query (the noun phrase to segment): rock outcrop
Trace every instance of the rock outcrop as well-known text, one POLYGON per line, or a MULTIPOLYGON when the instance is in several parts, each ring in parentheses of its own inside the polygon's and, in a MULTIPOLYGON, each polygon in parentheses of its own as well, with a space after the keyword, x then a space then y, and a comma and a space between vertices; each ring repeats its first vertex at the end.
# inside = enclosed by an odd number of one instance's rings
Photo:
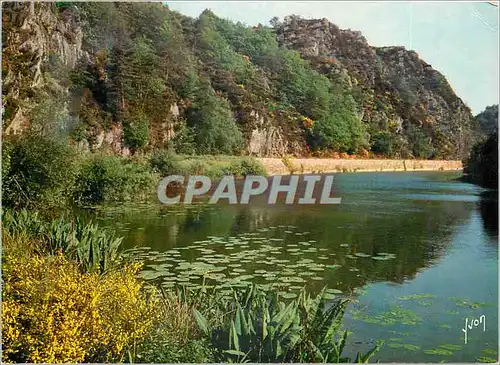
MULTIPOLYGON (((339 80, 343 81, 359 107, 359 118, 365 123, 368 136, 388 135, 402 153, 396 157, 408 158, 418 157, 411 148, 429 149, 429 154, 420 158, 461 158, 466 152, 477 127, 469 109, 453 91, 443 75, 419 58, 418 53, 399 47, 371 47, 360 32, 341 29, 326 19, 312 20, 289 16, 274 28, 279 45, 298 51, 315 70, 329 78, 334 85, 339 80)), ((117 85, 108 79, 112 66, 107 48, 96 50, 85 46, 86 28, 77 4, 57 7, 56 3, 30 3, 3 3, 3 126, 5 134, 20 133, 31 123, 33 110, 47 98, 55 100, 64 111, 66 127, 70 128, 83 120, 86 129, 79 138, 73 136, 80 146, 87 150, 109 148, 117 153, 129 154, 123 140, 124 128, 113 107, 108 107, 110 94, 119 93, 117 85), (91 86, 77 92, 71 89, 70 73, 79 66, 81 76, 93 78, 91 86)), ((213 88, 232 95, 231 108, 246 140, 244 148, 248 154, 260 156, 304 155, 308 150, 308 127, 304 127, 304 117, 296 109, 283 104, 272 94, 280 91, 270 87, 276 76, 264 67, 253 65, 255 69, 252 92, 247 91, 244 85, 236 83, 232 74, 228 70, 216 69, 212 81, 213 88)), ((177 128, 186 118, 186 111, 192 102, 167 86, 162 107, 157 110, 155 122, 149 122, 149 147, 163 146, 177 136, 177 128)), ((185 17, 182 37, 192 40, 188 48, 196 48, 195 20, 185 17)), ((195 59, 197 52, 180 48, 181 52, 195 59)), ((175 64, 171 73, 167 68, 165 79, 183 65, 175 64)), ((251 64, 250 57, 242 55, 246 63, 251 64)))
POLYGON ((325 19, 304 19, 297 16, 289 16, 277 27, 277 37, 281 45, 295 49, 305 58, 309 59, 321 73, 328 73, 333 68, 338 73, 342 72, 349 76, 351 83, 362 93, 363 121, 377 130, 387 130, 399 136, 402 143, 408 143, 408 139, 413 137, 408 130, 416 130, 443 156, 454 158, 461 158, 469 147, 469 142, 477 127, 470 110, 454 92, 443 75, 419 58, 416 52, 400 47, 371 47, 359 31, 343 30, 325 19))
POLYGON ((58 13, 54 3, 41 4, 41 3, 30 2, 28 3, 15 3, 3 4, 3 66, 4 70, 3 85, 3 100, 4 120, 11 122, 4 126, 6 133, 19 133, 27 121, 27 115, 32 106, 35 94, 51 86, 45 74, 46 68, 54 57, 63 65, 70 69, 74 67, 77 61, 82 55, 82 31, 79 25, 78 17, 70 7, 58 13))

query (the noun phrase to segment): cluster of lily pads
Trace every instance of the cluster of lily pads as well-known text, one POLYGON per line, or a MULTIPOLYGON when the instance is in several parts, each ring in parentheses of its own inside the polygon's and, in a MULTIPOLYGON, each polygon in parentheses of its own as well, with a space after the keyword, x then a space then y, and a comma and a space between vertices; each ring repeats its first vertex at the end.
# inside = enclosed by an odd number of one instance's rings
MULTIPOLYGON (((308 239, 310 232, 295 232, 295 226, 270 226, 251 233, 243 233, 227 237, 208 236, 205 240, 197 241, 187 246, 170 249, 164 252, 153 251, 146 247, 139 247, 126 251, 125 255, 148 263, 140 274, 142 279, 160 281, 165 290, 181 285, 195 289, 204 286, 216 286, 229 295, 232 288, 245 287, 256 281, 265 289, 278 288, 282 297, 291 299, 296 297, 301 288, 310 284, 325 282, 325 275, 343 266, 347 266, 356 261, 345 259, 371 258, 375 260, 387 260, 395 258, 395 254, 381 253, 375 255, 359 252, 351 252, 349 244, 341 244, 347 250, 338 254, 326 247, 318 247, 316 240, 308 239)), ((327 296, 332 298, 337 294, 343 294, 339 288, 327 289, 327 296)), ((345 267, 351 272, 358 272, 358 267, 345 267)))

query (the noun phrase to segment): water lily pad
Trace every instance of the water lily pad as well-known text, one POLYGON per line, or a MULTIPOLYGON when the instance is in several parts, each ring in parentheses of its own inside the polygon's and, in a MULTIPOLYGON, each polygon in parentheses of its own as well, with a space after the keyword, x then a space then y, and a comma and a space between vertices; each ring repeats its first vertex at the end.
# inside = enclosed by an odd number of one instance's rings
POLYGON ((482 363, 497 363, 498 361, 498 359, 493 358, 485 356, 481 356, 476 359, 477 362, 482 363))
POLYGON ((372 256, 372 255, 360 252, 353 254, 358 257, 367 258, 372 256))
POLYGON ((497 356, 497 351, 493 349, 483 349, 482 352, 488 355, 497 356))
POLYGON ((138 274, 138 277, 144 280, 153 280, 163 276, 162 272, 154 271, 143 271, 138 274))
POLYGON ((439 345, 439 347, 444 349, 446 350, 453 351, 457 351, 461 349, 462 347, 463 346, 452 344, 442 344, 444 345, 439 345))
POLYGON ((412 295, 402 296, 397 299, 401 300, 415 300, 433 298, 437 296, 433 294, 423 293, 425 294, 416 294, 412 295))
POLYGON ((282 298, 287 299, 292 299, 297 297, 297 294, 292 292, 279 292, 279 294, 282 298))
POLYGON ((314 267, 310 267, 309 270, 314 271, 324 271, 324 268, 323 267, 313 266, 314 267))
POLYGON ((314 275, 314 273, 309 271, 305 271, 301 272, 297 275, 304 276, 309 276, 314 275))
POLYGON ((387 256, 372 256, 371 258, 378 261, 383 261, 391 259, 391 257, 387 256))
POLYGON ((421 349, 420 346, 415 345, 411 344, 403 344, 403 348, 407 349, 405 350, 415 351, 419 351, 421 349))
POLYGON ((327 289, 326 291, 327 293, 336 294, 342 294, 343 292, 341 290, 337 289, 327 289))
POLYGON ((442 355, 446 356, 453 355, 453 352, 452 352, 448 350, 437 348, 439 349, 431 349, 422 351, 426 354, 435 355, 442 355))

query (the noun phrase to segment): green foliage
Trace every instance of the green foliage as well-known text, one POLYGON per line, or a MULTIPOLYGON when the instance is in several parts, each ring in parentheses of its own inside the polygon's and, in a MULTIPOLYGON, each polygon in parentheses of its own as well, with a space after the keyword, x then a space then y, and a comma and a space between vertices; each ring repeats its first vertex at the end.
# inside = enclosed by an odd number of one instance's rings
POLYGON ((310 143, 313 148, 329 148, 337 151, 355 153, 361 148, 365 148, 367 144, 365 128, 357 113, 355 103, 351 95, 339 94, 331 99, 329 107, 325 116, 314 124, 313 130, 310 139, 310 143))
POLYGON ((137 115, 128 117, 124 120, 123 125, 124 125, 123 132, 125 145, 129 147, 134 150, 144 147, 148 144, 149 138, 149 121, 147 117, 144 113, 139 112, 137 115))
POLYGON ((252 158, 244 158, 232 161, 228 168, 225 172, 225 174, 234 176, 239 177, 243 177, 249 175, 255 175, 264 176, 266 175, 266 171, 262 165, 256 160, 252 158))
POLYGON ((81 205, 93 205, 101 203, 136 200, 144 198, 152 194, 156 184, 156 177, 150 170, 146 164, 116 156, 98 155, 93 156, 84 164, 79 172, 78 181, 73 193, 73 198, 76 204, 81 205))
POLYGON ((81 271, 86 272, 96 271, 103 273, 113 268, 119 261, 119 248, 123 238, 117 238, 110 232, 106 231, 94 224, 86 223, 80 218, 73 220, 62 218, 51 221, 47 221, 36 212, 31 212, 26 210, 14 211, 7 210, 2 217, 2 223, 5 231, 13 237, 19 236, 40 242, 38 247, 43 253, 54 255, 62 252, 66 257, 76 261, 81 271))
POLYGON ((215 64, 217 68, 227 71, 231 71, 234 75, 236 84, 247 84, 252 77, 255 71, 253 66, 245 61, 241 54, 237 53, 217 30, 216 24, 222 25, 227 23, 222 22, 209 11, 205 11, 199 16, 197 29, 199 36, 200 58, 209 65, 215 64))
POLYGON ((123 93, 129 101, 143 103, 161 96, 165 89, 165 85, 161 74, 160 61, 157 55, 153 42, 144 36, 140 36, 134 40, 130 54, 125 57, 119 64, 119 73, 123 93))
MULTIPOLYGON (((348 358, 342 356, 347 337, 347 331, 342 331, 341 323, 347 301, 338 301, 327 308, 323 292, 313 299, 303 290, 298 299, 287 303, 281 301, 277 292, 271 293, 271 298, 255 284, 246 290, 234 295, 234 299, 229 303, 224 303, 225 307, 230 309, 222 322, 212 327, 200 312, 195 312, 195 318, 202 331, 211 335, 213 345, 222 350, 220 361, 225 362, 323 362, 330 363, 349 362, 348 358)), ((365 355, 358 355, 357 362, 367 362, 378 348, 378 346, 365 355)))
POLYGON ((136 356, 136 360, 142 363, 216 363, 214 354, 216 351, 205 339, 191 339, 186 342, 180 343, 172 342, 169 336, 163 335, 165 336, 157 336, 140 345, 139 353, 136 356))
POLYGON ((246 157, 236 157, 230 158, 223 156, 219 158, 215 156, 198 156, 193 159, 187 158, 184 156, 177 155, 170 150, 158 150, 153 153, 149 160, 150 165, 154 172, 158 172, 162 176, 178 174, 185 176, 200 174, 206 175, 212 178, 220 178, 225 175, 232 175, 236 177, 243 177, 247 175, 258 175, 262 176, 266 175, 265 169, 259 162, 252 158, 246 157))
POLYGON ((242 133, 236 124, 234 116, 228 101, 217 96, 213 90, 209 85, 205 84, 197 91, 197 96, 188 116, 188 125, 194 133, 197 153, 202 154, 237 154, 242 149, 243 141, 242 133))
POLYGON ((424 132, 421 128, 419 128, 412 124, 409 124, 406 131, 410 145, 412 148, 412 153, 414 157, 419 158, 425 159, 433 157, 434 151, 430 139, 424 132))
POLYGON ((166 176, 180 173, 180 163, 181 159, 176 154, 169 150, 161 150, 153 152, 149 160, 150 165, 154 172, 158 172, 162 176, 166 176))
POLYGON ((27 134, 12 139, 3 141, 2 152, 2 158, 4 166, 2 166, 2 205, 9 207, 44 207, 60 205, 66 202, 74 185, 78 163, 76 151, 63 140, 56 141, 54 138, 38 136, 33 134, 27 134))
POLYGON ((472 149, 469 157, 466 161, 464 170, 468 175, 469 180, 484 187, 494 189, 498 189, 498 133, 496 132, 490 134, 486 140, 478 142, 472 149))
POLYGON ((198 77, 196 73, 192 71, 189 71, 186 76, 186 80, 185 81, 180 88, 179 93, 179 95, 183 98, 193 99, 196 97, 196 93, 198 82, 198 77))
POLYGON ((371 149, 373 152, 383 154, 388 156, 392 156, 394 152, 394 144, 395 142, 392 133, 385 131, 379 131, 372 136, 371 141, 371 149))

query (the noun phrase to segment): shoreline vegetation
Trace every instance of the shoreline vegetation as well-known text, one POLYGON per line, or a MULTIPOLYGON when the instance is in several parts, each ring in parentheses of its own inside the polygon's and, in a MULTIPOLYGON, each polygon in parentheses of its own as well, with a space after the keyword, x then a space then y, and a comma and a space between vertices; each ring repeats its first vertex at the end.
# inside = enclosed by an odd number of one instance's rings
MULTIPOLYGON (((349 298, 334 299, 323 290, 316 296, 311 296, 303 289, 297 299, 289 300, 277 288, 266 290, 252 283, 248 286, 224 288, 205 284, 205 279, 198 288, 190 288, 181 285, 168 289, 137 277, 143 264, 133 258, 124 256, 120 251, 121 238, 106 230, 78 219, 62 218, 49 221, 36 212, 4 210, 2 220, 3 259, 2 263, 3 283, 2 328, 3 362, 111 362, 172 363, 245 362, 316 362, 343 363, 352 361, 342 354, 349 335, 348 331, 342 328, 342 320, 349 298)), ((368 362, 383 344, 379 342, 365 354, 358 353, 355 362, 368 362)))
MULTIPOLYGON (((173 174, 204 174, 215 179, 225 174, 236 176, 265 175, 267 166, 258 158, 239 156, 182 156, 165 149, 127 157, 101 153, 82 153, 64 140, 28 134, 4 140, 2 145, 3 303, 2 310, 3 362, 240 362, 349 362, 342 352, 348 340, 348 332, 341 328, 342 317, 349 298, 344 296, 337 298, 326 297, 326 289, 315 298, 304 292, 295 300, 279 297, 279 289, 264 289, 254 286, 230 288, 231 296, 224 296, 218 288, 203 284, 192 290, 181 286, 166 289, 138 276, 142 263, 131 257, 124 257, 120 252, 121 238, 108 231, 74 216, 73 208, 101 207, 152 198, 162 176, 173 174)), ((379 343, 364 355, 359 354, 355 362, 366 362, 379 350, 379 343)), ((293 167, 296 160, 276 159, 293 167)), ((368 160, 350 160, 360 164, 368 160)), ((433 161, 437 166, 443 161, 433 161)), ((326 159, 334 163, 340 160, 326 159)), ((326 160, 309 159, 313 162, 326 160)))
MULTIPOLYGON (((86 208, 151 198, 161 177, 172 173, 209 175, 212 179, 227 174, 238 176, 266 174, 254 158, 223 156, 196 156, 186 158, 165 150, 128 157, 99 153, 83 154, 62 139, 27 134, 2 141, 2 334, 3 362, 63 363, 86 362, 206 363, 217 362, 351 362, 342 353, 348 339, 348 332, 342 328, 342 317, 350 298, 327 298, 326 289, 314 298, 303 290, 297 299, 291 300, 280 295, 280 287, 265 289, 251 283, 247 286, 224 288, 203 284, 194 289, 180 285, 173 288, 164 288, 139 276, 143 263, 133 257, 125 257, 120 250, 122 238, 76 216, 72 208, 86 208)), ((380 349, 378 344, 365 354, 359 353, 354 362, 366 362, 380 349)))
MULTIPOLYGON (((250 27, 223 19, 206 9, 196 20, 171 10, 163 4, 59 2, 52 4, 5 4, 2 23, 5 36, 4 133, 2 144, 2 362, 65 363, 133 362, 148 363, 294 362, 313 363, 367 362, 379 350, 380 343, 351 360, 342 351, 349 342, 349 332, 342 328, 342 318, 350 297, 328 297, 326 288, 316 297, 302 291, 297 299, 285 298, 274 286, 267 291, 251 283, 221 289, 202 282, 197 289, 180 286, 165 288, 139 276, 143 264, 138 256, 126 256, 121 250, 122 237, 84 220, 81 211, 155 200, 160 178, 170 175, 204 175, 210 177, 335 172, 374 171, 461 170, 461 162, 422 159, 464 158, 469 145, 476 141, 477 123, 464 103, 454 93, 444 77, 412 53, 397 47, 372 48, 356 32, 336 30, 336 26, 324 24, 339 36, 338 54, 373 55, 365 62, 325 57, 302 57, 299 47, 278 41, 293 22, 307 28, 311 21, 289 16, 284 23, 273 17, 272 25, 250 27), (261 154, 276 150, 276 154, 340 157, 336 159, 259 158, 240 155, 250 151, 261 154), (349 159, 356 156, 403 158, 407 160, 349 159), (408 66, 401 73, 395 59, 403 59, 408 66), (372 75, 381 81, 373 85, 364 75, 372 75)), ((497 139, 475 148, 469 169, 475 181, 495 187, 498 179, 491 169, 497 139)), ((288 32, 287 39, 300 35, 288 32)))

